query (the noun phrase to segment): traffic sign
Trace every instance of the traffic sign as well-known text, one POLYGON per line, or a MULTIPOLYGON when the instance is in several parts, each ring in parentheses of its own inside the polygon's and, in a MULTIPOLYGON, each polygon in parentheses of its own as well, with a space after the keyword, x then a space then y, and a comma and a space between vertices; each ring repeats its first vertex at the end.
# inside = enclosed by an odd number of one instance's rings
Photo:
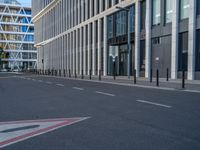
POLYGON ((0 122, 0 148, 22 141, 36 136, 53 131, 60 128, 77 123, 84 120, 89 119, 89 117, 81 117, 77 118, 68 118, 54 119, 36 120, 17 121, 7 122, 0 122))

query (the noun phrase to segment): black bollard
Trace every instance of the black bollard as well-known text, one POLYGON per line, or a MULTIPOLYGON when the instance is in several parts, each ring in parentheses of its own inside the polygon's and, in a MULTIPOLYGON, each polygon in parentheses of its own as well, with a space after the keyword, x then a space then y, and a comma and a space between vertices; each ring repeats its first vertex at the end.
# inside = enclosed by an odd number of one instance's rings
POLYGON ((71 78, 71 72, 69 68, 69 78, 71 78))
POLYGON ((182 87, 184 90, 185 86, 185 71, 183 69, 182 74, 182 87))
POLYGON ((166 81, 169 81, 169 69, 167 68, 166 81))
POLYGON ((99 81, 101 81, 101 70, 99 70, 99 81))
POLYGON ((116 65, 114 60, 113 67, 113 77, 115 81, 116 79, 116 68, 115 67, 116 65))
POLYGON ((151 68, 150 73, 150 81, 152 84, 153 78, 153 70, 151 68))
POLYGON ((156 85, 159 86, 159 70, 157 68, 156 75, 156 85))
POLYGON ((134 84, 136 84, 136 69, 134 69, 134 84))
POLYGON ((63 73, 64 77, 66 77, 66 70, 64 68, 63 73))
POLYGON ((81 71, 82 73, 81 72, 82 75, 82 79, 84 79, 84 77, 83 70, 81 71))
POLYGON ((92 78, 92 70, 90 68, 90 81, 92 78))

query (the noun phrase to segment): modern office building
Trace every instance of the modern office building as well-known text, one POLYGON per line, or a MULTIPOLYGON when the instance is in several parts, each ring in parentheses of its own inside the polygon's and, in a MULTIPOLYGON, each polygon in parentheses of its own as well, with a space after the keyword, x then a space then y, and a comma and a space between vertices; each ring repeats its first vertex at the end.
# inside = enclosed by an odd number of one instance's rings
POLYGON ((84 74, 88 75, 91 69, 93 75, 97 75, 101 72, 105 75, 112 75, 115 61, 115 69, 118 75, 125 76, 129 75, 129 71, 132 76, 135 68, 137 76, 149 78, 153 69, 153 76, 158 68, 162 77, 166 77, 167 69, 172 80, 181 77, 181 71, 186 70, 188 80, 200 79, 200 0, 32 0, 33 15, 33 19, 36 28, 35 33, 36 39, 35 44, 38 50, 38 69, 53 69, 70 70, 74 74, 79 74, 83 71, 84 74), (132 42, 128 47, 128 41, 132 42))
POLYGON ((31 7, 25 6, 24 6, 17 1, 15 0, 0 0, 0 47, 2 51, 3 49, 1 61, 1 66, 5 69, 18 70, 31 68, 30 69, 36 68, 37 56, 37 52, 35 47, 34 46, 34 26, 32 22, 32 18, 31 7))

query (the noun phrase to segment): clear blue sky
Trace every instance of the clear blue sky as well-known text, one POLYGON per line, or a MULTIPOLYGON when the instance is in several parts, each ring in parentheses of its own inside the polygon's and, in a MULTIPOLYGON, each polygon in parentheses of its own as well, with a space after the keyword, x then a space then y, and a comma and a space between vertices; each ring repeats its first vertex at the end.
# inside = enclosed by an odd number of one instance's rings
POLYGON ((17 0, 21 3, 27 5, 31 5, 31 0, 17 0))

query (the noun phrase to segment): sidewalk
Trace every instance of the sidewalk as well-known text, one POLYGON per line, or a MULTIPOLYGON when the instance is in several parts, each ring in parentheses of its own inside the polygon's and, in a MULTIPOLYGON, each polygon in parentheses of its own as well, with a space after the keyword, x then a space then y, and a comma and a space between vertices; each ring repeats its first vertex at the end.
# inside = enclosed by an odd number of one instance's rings
MULTIPOLYGON (((153 88, 167 90, 173 90, 190 91, 200 93, 200 81, 198 80, 188 81, 190 80, 185 80, 185 88, 182 88, 182 80, 180 79, 175 80, 169 79, 169 81, 166 81, 166 78, 160 78, 159 81, 159 86, 157 86, 156 79, 157 78, 153 78, 153 80, 151 83, 149 79, 145 78, 137 78, 136 80, 136 84, 134 84, 134 79, 133 75, 129 80, 128 77, 122 76, 116 76, 116 80, 115 81, 113 76, 101 76, 101 80, 99 80, 99 76, 92 76, 91 79, 91 81, 89 76, 84 76, 84 79, 82 79, 82 76, 78 75, 76 79, 74 75, 73 76, 72 74, 70 78, 69 77, 67 74, 65 78, 62 74, 62 76, 57 75, 59 76, 55 76, 53 77, 62 78, 77 80, 84 80, 95 82, 99 82, 115 84, 127 86, 131 86, 147 88, 153 88)), ((45 76, 47 76, 46 74, 45 76)))

